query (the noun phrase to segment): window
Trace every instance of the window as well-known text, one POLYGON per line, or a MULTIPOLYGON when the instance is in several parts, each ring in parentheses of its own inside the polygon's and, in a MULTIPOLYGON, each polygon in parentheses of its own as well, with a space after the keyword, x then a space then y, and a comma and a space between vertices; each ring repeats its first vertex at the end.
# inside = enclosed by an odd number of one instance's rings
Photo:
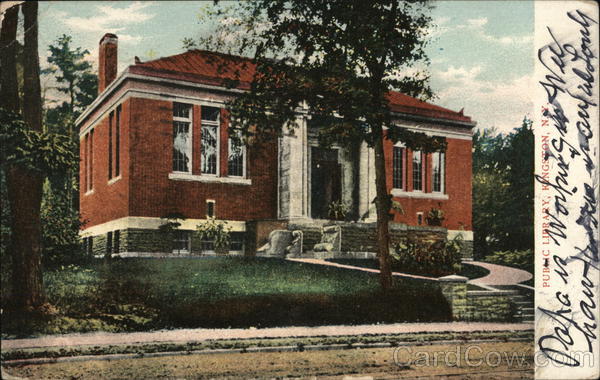
POLYGON ((416 214, 417 218, 417 223, 418 225, 422 225, 423 223, 423 213, 421 212, 419 212, 416 214))
POLYGON ((241 139, 239 134, 236 135, 238 136, 230 137, 228 141, 228 176, 235 176, 242 177, 245 175, 244 158, 244 147, 241 139))
POLYGON ((218 171, 219 132, 220 109, 215 107, 201 106, 201 113, 202 126, 201 133, 201 170, 202 174, 206 174, 217 175, 218 171))
POLYGON ((115 167, 114 174, 117 178, 120 174, 120 129, 121 109, 121 105, 119 105, 116 110, 115 129, 115 167))
POLYGON ((108 178, 109 180, 113 178, 113 174, 112 176, 113 170, 113 126, 114 112, 109 113, 108 135, 108 178))
POLYGON ((120 176, 120 122, 121 106, 119 105, 116 110, 109 114, 108 139, 108 180, 120 176))
POLYGON ((177 230, 174 235, 173 246, 173 253, 189 253, 190 251, 191 240, 190 237, 190 232, 188 231, 177 230))
POLYGON ((214 218, 215 216, 215 203, 217 203, 213 200, 207 200, 206 203, 206 216, 209 218, 214 218))
POLYGON ((110 231, 107 233, 106 248, 106 254, 108 255, 112 254, 113 246, 113 233, 114 232, 110 231))
POLYGON ((84 163, 83 178, 81 178, 82 183, 81 187, 82 186, 86 192, 89 190, 89 181, 88 177, 89 165, 89 134, 86 134, 84 138, 84 163))
POLYGON ((244 234, 240 232, 232 232, 230 236, 230 248, 229 246, 230 251, 243 251, 244 244, 244 234))
POLYGON ((85 155, 84 172, 85 186, 86 192, 90 192, 93 188, 93 178, 94 142, 94 130, 92 129, 85 137, 85 155))
POLYGON ((86 237, 88 238, 84 238, 84 249, 86 254, 90 256, 94 255, 93 254, 93 237, 86 237))
POLYGON ((445 163, 445 154, 442 152, 434 152, 432 155, 432 192, 444 192, 444 185, 445 175, 444 171, 445 163))
POLYGON ((119 253, 120 251, 120 230, 115 230, 113 233, 113 252, 115 253, 119 253))
POLYGON ((423 174, 422 167, 423 162, 422 157, 422 151, 414 151, 413 154, 412 166, 413 172, 413 191, 422 191, 423 187, 422 174, 423 174))
POLYGON ((404 188, 404 161, 405 151, 404 147, 394 146, 393 149, 393 188, 402 189, 404 188))
POLYGON ((207 253, 213 252, 213 254, 215 249, 214 242, 215 241, 209 240, 203 240, 199 243, 201 244, 201 249, 203 253, 207 253))
POLYGON ((173 171, 180 172, 191 172, 192 143, 191 128, 191 106, 186 104, 174 103, 173 108, 173 171))

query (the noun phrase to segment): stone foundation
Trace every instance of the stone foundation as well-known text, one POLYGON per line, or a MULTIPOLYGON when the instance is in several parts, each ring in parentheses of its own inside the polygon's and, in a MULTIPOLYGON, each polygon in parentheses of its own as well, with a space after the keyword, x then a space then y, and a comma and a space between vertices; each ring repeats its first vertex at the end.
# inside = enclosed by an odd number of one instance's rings
MULTIPOLYGON (((184 256, 198 256, 207 254, 214 255, 214 251, 208 251, 203 249, 203 242, 199 239, 194 231, 188 231, 190 234, 190 252, 183 252, 181 253, 173 252, 173 243, 174 235, 171 233, 166 233, 159 230, 143 229, 123 229, 125 230, 111 231, 112 235, 110 239, 112 243, 110 248, 108 244, 108 233, 92 236, 93 241, 92 254, 98 257, 102 257, 108 254, 117 255, 124 257, 138 257, 142 256, 149 257, 184 256)), ((233 232, 232 235, 236 234, 244 241, 244 236, 239 236, 245 233, 237 232, 233 232)), ((242 254, 241 250, 231 251, 230 254, 242 254)))

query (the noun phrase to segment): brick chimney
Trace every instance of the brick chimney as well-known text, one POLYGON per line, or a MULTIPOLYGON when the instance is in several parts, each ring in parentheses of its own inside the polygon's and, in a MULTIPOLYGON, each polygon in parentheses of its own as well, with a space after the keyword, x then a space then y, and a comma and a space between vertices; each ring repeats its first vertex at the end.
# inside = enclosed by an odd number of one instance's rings
POLYGON ((98 81, 98 94, 102 93, 106 87, 108 87, 116 77, 117 73, 117 63, 118 37, 114 34, 110 33, 106 33, 101 39, 99 43, 99 63, 98 70, 99 68, 98 81))

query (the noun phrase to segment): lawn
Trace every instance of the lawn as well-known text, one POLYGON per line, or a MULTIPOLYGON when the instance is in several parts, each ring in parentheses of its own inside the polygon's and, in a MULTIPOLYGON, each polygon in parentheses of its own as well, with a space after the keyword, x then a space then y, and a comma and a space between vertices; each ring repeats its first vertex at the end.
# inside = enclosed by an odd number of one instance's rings
MULTIPOLYGON (((482 267, 465 263, 461 263, 461 270, 455 274, 466 277, 469 279, 474 279, 483 277, 490 273, 489 270, 482 267)), ((341 264, 374 269, 379 269, 379 264, 377 260, 371 259, 329 259, 329 261, 341 264)), ((394 272, 395 271, 412 274, 434 277, 436 277, 425 273, 413 273, 410 271, 404 271, 400 268, 393 268, 394 272)))
MULTIPOLYGON (((69 266, 46 271, 44 279, 49 301, 58 311, 54 316, 36 320, 3 313, 3 337, 90 331, 142 331, 165 328, 222 327, 256 327, 302 325, 345 324, 415 321, 450 321, 450 309, 436 284, 415 280, 397 280, 392 290, 386 293, 380 292, 378 275, 344 269, 273 259, 237 257, 213 257, 205 258, 98 260, 82 266, 69 266)), ((7 287, 3 287, 2 300, 6 300, 7 287)))

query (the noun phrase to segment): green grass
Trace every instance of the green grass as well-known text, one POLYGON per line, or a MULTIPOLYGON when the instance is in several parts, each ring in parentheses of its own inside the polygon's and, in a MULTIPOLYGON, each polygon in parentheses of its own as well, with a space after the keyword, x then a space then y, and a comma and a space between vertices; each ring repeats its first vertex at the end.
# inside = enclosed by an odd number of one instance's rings
MULTIPOLYGON (((129 259, 107 262, 99 260, 81 267, 71 266, 46 272, 44 278, 49 302, 59 310, 58 314, 40 319, 27 318, 9 313, 3 313, 3 336, 15 336, 92 331, 143 331, 163 328, 204 327, 215 328, 368 323, 414 321, 444 321, 450 319, 450 310, 437 284, 415 280, 398 280, 389 292, 381 293, 378 275, 344 269, 274 259, 235 257, 213 257, 208 258, 154 259, 129 259)), ((2 300, 7 299, 4 287, 2 300)))
POLYGON ((475 279, 487 276, 490 272, 489 270, 480 266, 464 263, 462 263, 460 272, 457 273, 458 275, 466 277, 469 279, 475 279))

